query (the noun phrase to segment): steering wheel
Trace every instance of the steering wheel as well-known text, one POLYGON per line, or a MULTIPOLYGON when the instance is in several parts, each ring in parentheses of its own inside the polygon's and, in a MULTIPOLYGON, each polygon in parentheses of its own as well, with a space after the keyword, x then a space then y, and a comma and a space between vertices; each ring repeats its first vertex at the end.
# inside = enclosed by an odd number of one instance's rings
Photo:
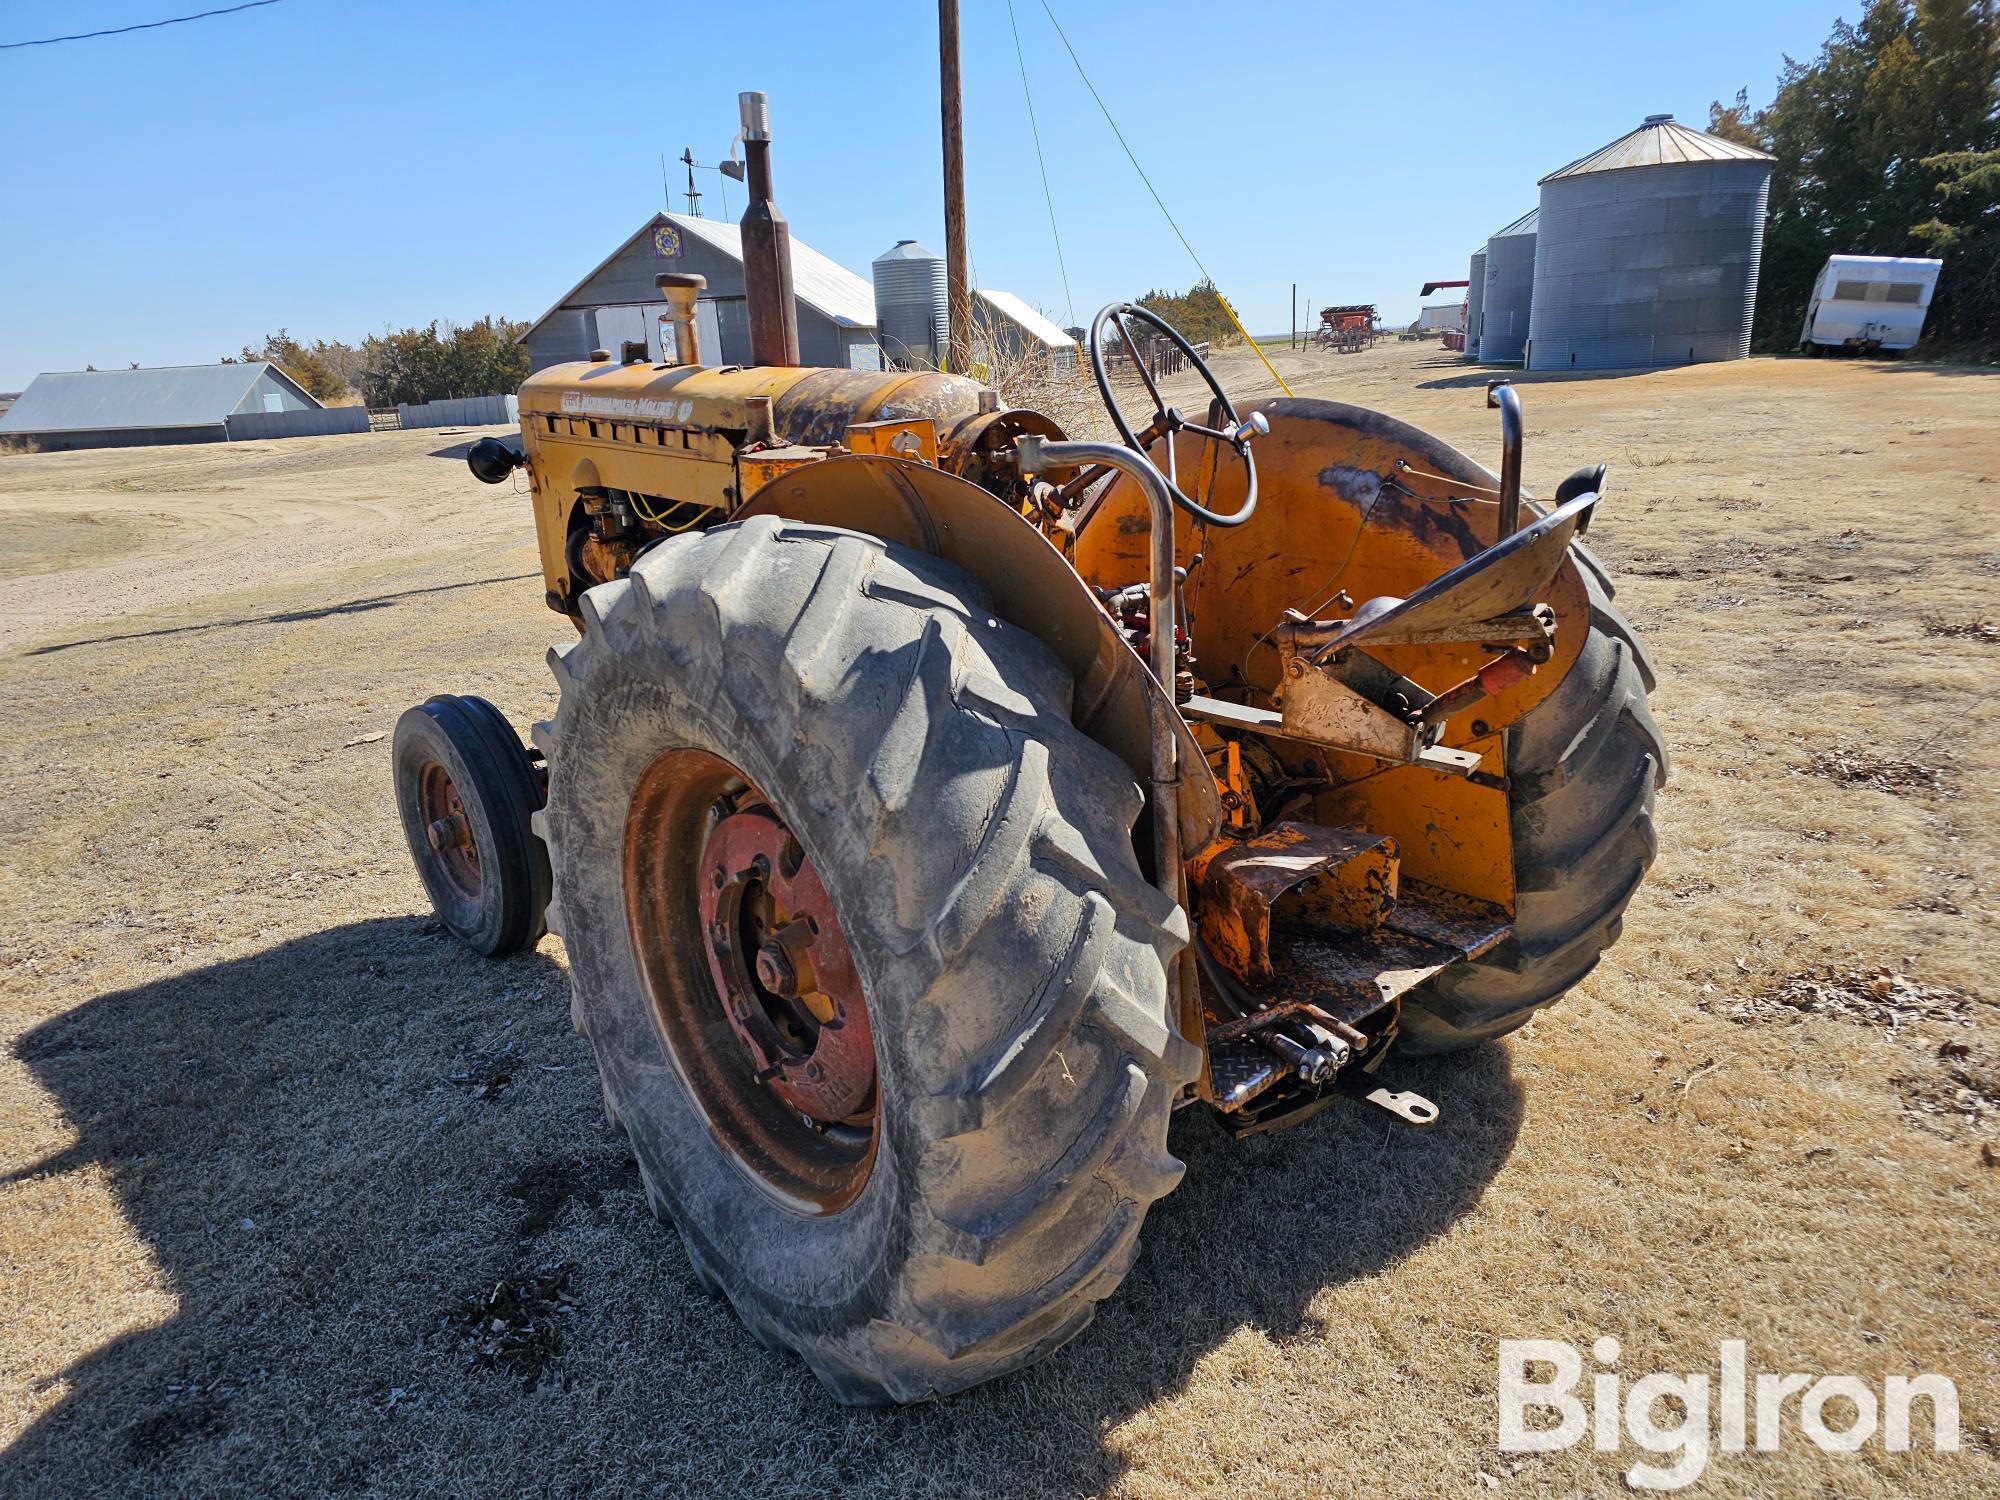
POLYGON ((1105 406, 1125 444, 1150 460, 1146 444, 1164 435, 1169 438, 1164 474, 1174 503, 1200 522, 1226 527, 1239 526, 1250 519, 1257 504, 1257 475, 1250 440, 1269 431, 1269 423, 1260 412, 1242 421, 1210 367, 1176 329, 1152 310, 1130 303, 1113 303, 1103 308, 1094 318, 1088 341, 1092 373, 1105 406), (1178 486, 1171 434, 1185 430, 1234 449, 1244 466, 1247 495, 1236 513, 1222 515, 1191 499, 1178 486), (1219 430, 1192 422, 1164 400, 1139 355, 1137 345, 1125 322, 1129 317, 1151 326, 1178 348, 1209 387, 1229 426, 1219 430), (1153 401, 1155 410, 1142 436, 1134 430, 1113 393, 1104 356, 1104 330, 1108 324, 1116 327, 1120 340, 1153 401))

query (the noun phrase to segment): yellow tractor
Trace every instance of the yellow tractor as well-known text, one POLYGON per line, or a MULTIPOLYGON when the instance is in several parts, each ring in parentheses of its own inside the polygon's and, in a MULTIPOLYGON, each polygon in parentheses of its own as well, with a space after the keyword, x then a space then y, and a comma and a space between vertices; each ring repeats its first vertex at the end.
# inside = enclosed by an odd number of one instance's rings
POLYGON ((403 715, 393 753, 402 824, 444 924, 489 955, 559 932, 610 1118, 629 1138, 655 1212, 678 1228, 694 1271, 765 1343, 796 1350, 841 1401, 919 1401, 1023 1367, 1072 1339, 1132 1265, 1144 1214, 1183 1174, 1167 1145, 1170 1113, 1196 1107, 1239 1135, 1297 1123, 1341 1099, 1421 1128, 1439 1107, 1387 1080, 1385 1061, 1473 1045, 1514 1029, 1593 968, 1653 856, 1652 807, 1666 758, 1646 703, 1652 673, 1581 536, 1603 491, 1603 468, 1578 471, 1543 505, 1520 494, 1520 406, 1510 386, 1488 391, 1503 431, 1498 476, 1425 433, 1365 408, 1287 396, 1239 411, 1185 339, 1143 308, 1108 306, 1089 330, 1090 367, 1122 442, 1072 441, 1050 419, 956 374, 799 368, 785 224, 769 197, 768 135, 752 123, 744 238, 753 364, 714 367, 696 345, 697 276, 659 277, 674 359, 647 363, 644 348, 538 371, 520 390, 521 445, 482 440, 468 462, 489 483, 526 472, 549 603, 579 635, 549 652, 561 705, 528 746, 482 699, 439 696, 403 715), (1106 357, 1138 324, 1181 347, 1211 398, 1190 417, 1138 371, 1117 391, 1106 357))

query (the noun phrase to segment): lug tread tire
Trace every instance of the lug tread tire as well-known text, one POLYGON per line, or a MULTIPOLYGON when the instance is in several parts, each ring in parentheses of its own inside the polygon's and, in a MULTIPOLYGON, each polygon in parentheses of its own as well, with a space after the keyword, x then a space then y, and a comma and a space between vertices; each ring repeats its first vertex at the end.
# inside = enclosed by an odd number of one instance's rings
POLYGON ((1625 910, 1658 851, 1653 816, 1656 793, 1668 775, 1668 754, 1648 705, 1653 670, 1631 627, 1614 606, 1600 566, 1587 557, 1584 572, 1593 608, 1591 632, 1581 655, 1556 691, 1509 732, 1510 817, 1514 851, 1517 914, 1513 934, 1488 954, 1454 965, 1404 997, 1400 1051, 1413 1057, 1462 1049, 1513 1031, 1585 977, 1620 934, 1625 910))
POLYGON ((698 1281, 724 1294, 760 1343, 797 1352, 839 1400, 860 1404, 927 1399, 985 1381, 1045 1356, 1080 1331, 1131 1266, 1144 1213, 1183 1173, 1166 1148, 1167 1117, 1200 1061, 1166 1018, 1166 970, 1188 938, 1184 913, 1141 875, 1131 840, 1143 798, 1127 767, 1069 723, 1072 680, 1042 642, 990 615, 983 587, 952 567, 861 534, 759 517, 652 548, 625 578, 584 595, 585 637, 550 660, 563 696, 554 722, 536 731, 551 768, 547 829, 580 1029, 592 1041, 611 1106, 632 1141, 652 1203, 678 1227, 698 1281), (622 902, 621 838, 633 780, 653 756, 674 745, 699 745, 743 768, 777 803, 833 895, 868 997, 884 1101, 874 1174, 840 1214, 810 1220, 772 1207, 705 1129, 639 988, 622 902))

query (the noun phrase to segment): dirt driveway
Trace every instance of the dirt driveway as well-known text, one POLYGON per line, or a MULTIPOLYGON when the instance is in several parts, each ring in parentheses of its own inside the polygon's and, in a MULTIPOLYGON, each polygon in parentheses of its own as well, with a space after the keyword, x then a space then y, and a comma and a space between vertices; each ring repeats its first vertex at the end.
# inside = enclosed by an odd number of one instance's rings
MULTIPOLYGON (((457 431, 0 459, 0 752, 8 766, 0 854, 0 1495, 173 1494, 1351 1495, 1616 1493, 1635 1453, 1505 1456, 1495 1447, 1497 1339, 1617 1337, 1622 1371, 1715 1371, 1721 1340, 1743 1338, 1757 1370, 1952 1375, 1963 1399, 1961 1452, 1908 1454, 1824 1455, 1790 1430, 1780 1452, 1715 1455, 1697 1494, 2000 1494, 2000 1024, 1991 964, 1999 952, 2000 376, 1905 366, 1761 360, 1640 376, 1525 382, 1530 488, 1604 458, 1613 483, 1593 536, 1662 669, 1656 707, 1676 760, 1660 809, 1661 857, 1608 961, 1562 1003, 1506 1043, 1402 1073, 1445 1108, 1437 1129, 1414 1135, 1344 1110, 1240 1147, 1191 1115, 1175 1126, 1188 1182, 1153 1214, 1135 1272, 1078 1342, 1036 1371, 926 1409, 848 1412, 701 1293, 602 1115, 587 1046, 570 1031, 561 944, 497 964, 465 955, 431 923, 392 814, 386 736, 403 707, 439 689, 484 693, 524 725, 554 705, 541 651, 568 628, 542 608, 525 497, 471 481, 457 431)), ((1429 347, 1388 344, 1361 356, 1280 355, 1301 390, 1383 407, 1492 462, 1497 430, 1474 374, 1429 347)), ((1270 380, 1241 354, 1223 372, 1253 395, 1270 380)))

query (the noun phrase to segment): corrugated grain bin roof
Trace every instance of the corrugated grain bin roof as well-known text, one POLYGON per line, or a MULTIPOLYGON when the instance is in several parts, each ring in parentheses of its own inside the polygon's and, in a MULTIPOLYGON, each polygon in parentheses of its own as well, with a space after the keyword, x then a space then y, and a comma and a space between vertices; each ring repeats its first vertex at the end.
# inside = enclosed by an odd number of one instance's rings
POLYGON ((1494 233, 1489 239, 1502 239, 1525 235, 1532 235, 1538 233, 1539 205, 1521 217, 1494 233))
POLYGON ((1078 341, 1016 295, 1005 291, 979 289, 975 295, 1010 322, 1016 325, 1046 347, 1053 349, 1075 348, 1078 341))
POLYGON ((50 372, 39 375, 0 420, 0 431, 15 433, 221 426, 265 372, 293 388, 310 407, 321 404, 269 362, 242 363, 98 371, 50 372))
POLYGON ((1681 165, 1690 163, 1736 161, 1774 161, 1768 153, 1677 124, 1670 115, 1649 116, 1639 127, 1596 151, 1541 178, 1542 184, 1563 178, 1636 167, 1681 165))
POLYGON ((898 240, 896 245, 876 257, 872 264, 909 260, 930 261, 940 260, 939 256, 913 239, 898 240))

